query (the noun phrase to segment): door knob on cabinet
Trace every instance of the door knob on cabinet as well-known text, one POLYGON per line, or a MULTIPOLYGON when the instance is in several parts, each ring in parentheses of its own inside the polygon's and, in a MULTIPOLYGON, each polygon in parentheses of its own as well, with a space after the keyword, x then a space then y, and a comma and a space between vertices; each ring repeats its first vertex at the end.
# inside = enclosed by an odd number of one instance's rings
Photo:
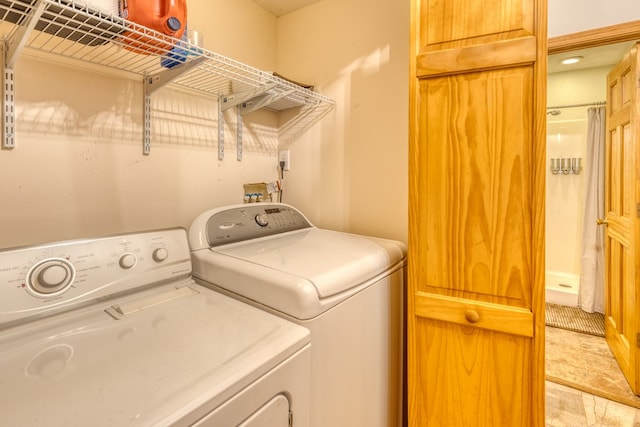
POLYGON ((599 217, 596 221, 597 225, 608 225, 608 221, 605 219, 599 219, 599 217))
POLYGON ((478 322, 480 317, 478 312, 475 310, 471 309, 467 309, 464 314, 465 314, 465 319, 470 323, 476 323, 478 322))

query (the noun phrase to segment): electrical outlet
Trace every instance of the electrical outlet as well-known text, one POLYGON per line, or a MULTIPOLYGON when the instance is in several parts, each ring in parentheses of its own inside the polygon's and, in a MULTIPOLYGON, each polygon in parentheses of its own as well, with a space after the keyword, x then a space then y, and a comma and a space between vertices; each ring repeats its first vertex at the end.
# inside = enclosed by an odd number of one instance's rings
POLYGON ((279 163, 284 161, 284 166, 283 170, 288 171, 290 170, 290 153, 288 149, 284 149, 279 151, 279 163))

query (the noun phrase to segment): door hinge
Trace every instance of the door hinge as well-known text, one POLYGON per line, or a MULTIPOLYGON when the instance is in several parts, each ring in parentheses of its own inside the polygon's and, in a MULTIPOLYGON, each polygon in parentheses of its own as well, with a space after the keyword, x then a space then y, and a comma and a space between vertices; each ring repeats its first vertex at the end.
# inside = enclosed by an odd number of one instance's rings
MULTIPOLYGON (((292 411, 289 411, 289 415, 288 424, 289 427, 293 427, 293 415, 292 411)), ((640 333, 639 335, 639 340, 640 338, 640 333)))
POLYGON ((636 207, 636 212, 637 218, 640 218, 640 203, 638 203, 636 207))
POLYGON ((638 333, 636 337, 636 344, 637 348, 640 348, 640 333, 638 333))

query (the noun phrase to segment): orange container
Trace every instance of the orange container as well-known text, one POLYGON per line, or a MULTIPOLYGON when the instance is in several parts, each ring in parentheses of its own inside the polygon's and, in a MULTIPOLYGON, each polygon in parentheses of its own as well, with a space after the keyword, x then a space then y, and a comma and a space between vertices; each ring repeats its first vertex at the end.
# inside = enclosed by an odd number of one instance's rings
MULTIPOLYGON (((168 36, 180 39, 185 31, 187 16, 187 0, 119 0, 119 12, 121 17, 127 20, 151 29, 168 36)), ((129 49, 141 53, 165 53, 174 46, 170 43, 162 43, 144 36, 133 30, 124 34, 123 40, 129 49)))

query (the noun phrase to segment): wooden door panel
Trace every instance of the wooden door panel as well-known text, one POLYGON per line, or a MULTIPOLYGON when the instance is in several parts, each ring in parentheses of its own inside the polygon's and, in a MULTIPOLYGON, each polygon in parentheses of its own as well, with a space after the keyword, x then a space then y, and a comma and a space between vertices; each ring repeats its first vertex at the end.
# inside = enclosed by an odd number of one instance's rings
POLYGON ((488 45, 482 45, 450 49, 430 51, 420 55, 417 59, 417 75, 422 77, 441 75, 455 72, 496 68, 509 64, 524 64, 534 62, 536 53, 536 40, 533 36, 517 39, 501 41, 488 45))
POLYGON ((608 304, 608 320, 611 326, 616 330, 623 331, 622 302, 623 295, 622 284, 624 278, 623 274, 624 268, 624 246, 620 244, 618 239, 613 238, 609 238, 609 246, 608 273, 610 286, 608 304))
POLYGON ((515 39, 534 35, 533 0, 422 0, 421 5, 421 15, 420 40, 421 52, 458 48, 474 45, 490 43, 499 40, 515 39))
POLYGON ((417 51, 415 69, 416 76, 423 77, 494 68, 502 68, 508 65, 535 63, 538 41, 534 34, 536 5, 534 0, 423 0, 419 2, 419 11, 415 11, 419 20, 419 30, 415 42, 417 51))
POLYGON ((420 319, 417 323, 418 332, 424 338, 420 341, 418 351, 425 357, 419 358, 416 371, 420 374, 417 382, 424 385, 423 394, 424 400, 415 406, 414 417, 422 421, 419 425, 432 427, 443 426, 505 426, 532 425, 521 420, 531 420, 531 397, 527 390, 532 387, 533 375, 526 361, 532 358, 532 341, 527 338, 427 319, 420 319), (503 392, 496 395, 495 390, 503 392))
POLYGON ((629 250, 619 238, 615 237, 609 239, 608 275, 609 289, 607 301, 607 312, 605 329, 609 331, 607 339, 612 352, 618 361, 621 369, 625 375, 629 375, 630 357, 631 346, 625 330, 625 299, 629 297, 625 291, 627 278, 625 273, 629 261, 629 250))
POLYGON ((424 166, 416 173, 425 175, 421 180, 428 192, 423 195, 424 203, 419 213, 421 220, 418 225, 420 253, 424 262, 424 279, 418 282, 416 290, 437 292, 439 288, 455 291, 454 296, 467 296, 470 292, 480 299, 531 308, 531 252, 531 177, 524 171, 531 170, 531 141, 532 67, 520 67, 503 70, 464 74, 421 81, 420 124, 420 163, 424 166))

